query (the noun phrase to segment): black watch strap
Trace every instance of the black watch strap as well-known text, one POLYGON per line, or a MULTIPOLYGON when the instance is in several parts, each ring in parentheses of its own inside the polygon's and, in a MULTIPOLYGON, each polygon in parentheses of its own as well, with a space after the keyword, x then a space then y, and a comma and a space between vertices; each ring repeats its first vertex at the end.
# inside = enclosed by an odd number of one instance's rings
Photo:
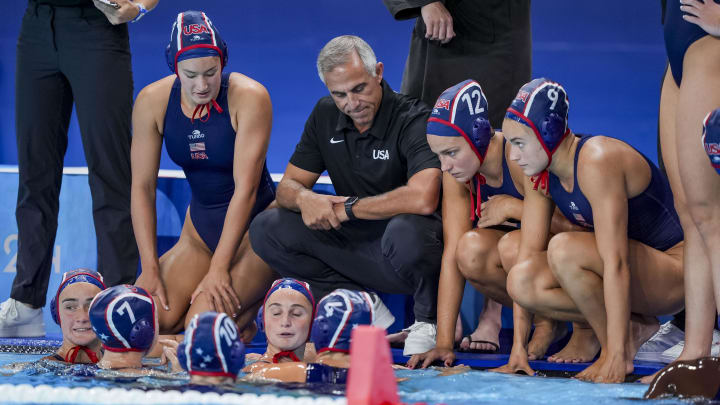
POLYGON ((355 196, 351 197, 349 197, 344 203, 346 214, 348 216, 349 220, 355 220, 357 219, 352 210, 353 205, 359 200, 359 197, 355 196))

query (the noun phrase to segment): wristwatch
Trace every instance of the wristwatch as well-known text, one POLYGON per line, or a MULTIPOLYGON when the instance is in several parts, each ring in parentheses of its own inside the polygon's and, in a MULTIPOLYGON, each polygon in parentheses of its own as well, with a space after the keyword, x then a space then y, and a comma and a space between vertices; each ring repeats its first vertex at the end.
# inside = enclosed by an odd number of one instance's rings
POLYGON ((347 217, 348 215, 349 220, 353 220, 357 219, 352 210, 353 205, 357 203, 359 201, 359 197, 355 196, 354 196, 347 198, 347 199, 344 203, 345 210, 347 217))

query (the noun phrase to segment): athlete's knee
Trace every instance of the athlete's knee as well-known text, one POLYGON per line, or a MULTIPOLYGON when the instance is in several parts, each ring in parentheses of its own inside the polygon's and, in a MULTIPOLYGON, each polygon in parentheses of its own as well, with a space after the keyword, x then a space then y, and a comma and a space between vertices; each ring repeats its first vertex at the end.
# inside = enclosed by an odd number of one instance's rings
POLYGON ((569 232, 565 232, 556 235, 551 238, 548 244, 547 258, 549 267, 555 276, 560 279, 565 276, 570 276, 574 271, 583 267, 583 260, 585 255, 583 245, 577 240, 577 234, 569 232))
POLYGON ((713 199, 693 199, 688 201, 687 207, 692 221, 703 236, 715 233, 720 232, 720 227, 717 226, 720 224, 720 211, 713 199))
POLYGON ((481 230, 480 232, 472 231, 467 232, 460 238, 455 252, 458 268, 465 278, 471 280, 481 283, 488 271, 488 257, 497 249, 497 237, 490 231, 481 230))
MULTIPOLYGON (((388 258, 396 269, 409 269, 429 274, 438 272, 432 267, 439 267, 440 258, 442 253, 442 235, 437 233, 432 227, 428 227, 428 218, 410 214, 402 214, 394 217, 389 221, 381 241, 381 248, 384 256, 388 258)), ((440 233, 442 226, 437 226, 440 233)))
POLYGON ((535 260, 531 259, 520 262, 513 266, 508 274, 506 285, 507 291, 511 298, 516 302, 524 307, 533 307, 537 297, 536 288, 537 273, 535 260))
POLYGON ((508 271, 512 268, 515 263, 519 251, 520 239, 520 230, 510 232, 502 236, 498 242, 497 246, 503 268, 508 271))

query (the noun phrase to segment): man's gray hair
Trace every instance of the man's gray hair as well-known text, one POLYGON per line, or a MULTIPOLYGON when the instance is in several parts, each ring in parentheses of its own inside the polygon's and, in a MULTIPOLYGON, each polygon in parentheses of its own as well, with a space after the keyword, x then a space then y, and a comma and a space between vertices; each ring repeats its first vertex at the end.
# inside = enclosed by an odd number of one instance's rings
POLYGON ((360 58, 366 70, 372 77, 376 77, 376 68, 377 62, 376 57, 372 49, 364 40, 359 37, 351 35, 344 35, 335 38, 330 41, 323 47, 318 56, 317 61, 317 68, 320 79, 325 83, 325 73, 332 71, 335 68, 348 62, 353 53, 356 52, 360 58))

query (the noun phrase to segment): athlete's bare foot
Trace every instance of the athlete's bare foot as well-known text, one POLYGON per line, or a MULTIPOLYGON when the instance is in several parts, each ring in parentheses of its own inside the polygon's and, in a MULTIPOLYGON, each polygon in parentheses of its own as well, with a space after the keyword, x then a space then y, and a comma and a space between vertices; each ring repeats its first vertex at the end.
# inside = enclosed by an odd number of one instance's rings
POLYGON ((558 322, 535 315, 534 331, 531 339, 528 345, 528 360, 535 360, 542 359, 550 345, 557 340, 565 336, 567 332, 567 327, 565 322, 558 322))
POLYGON ((606 356, 604 351, 595 363, 577 375, 576 378, 587 381, 603 383, 616 383, 623 382, 626 375, 631 374, 634 370, 633 360, 640 346, 651 337, 660 328, 656 318, 632 315, 629 334, 625 344, 624 355, 616 356, 606 356))
POLYGON ((575 376, 581 380, 599 383, 621 383, 625 381, 625 377, 633 372, 634 368, 632 360, 628 361, 621 356, 605 356, 601 354, 600 358, 590 366, 575 376))
POLYGON ((548 362, 565 363, 575 363, 592 361, 600 350, 600 344, 593 331, 587 323, 573 323, 573 332, 569 341, 563 349, 547 358, 548 362))
POLYGON ((490 299, 486 299, 485 305, 481 314, 478 320, 478 325, 474 332, 469 337, 464 337, 460 345, 461 350, 468 350, 495 351, 499 349, 499 335, 502 325, 501 315, 502 305, 490 299))

